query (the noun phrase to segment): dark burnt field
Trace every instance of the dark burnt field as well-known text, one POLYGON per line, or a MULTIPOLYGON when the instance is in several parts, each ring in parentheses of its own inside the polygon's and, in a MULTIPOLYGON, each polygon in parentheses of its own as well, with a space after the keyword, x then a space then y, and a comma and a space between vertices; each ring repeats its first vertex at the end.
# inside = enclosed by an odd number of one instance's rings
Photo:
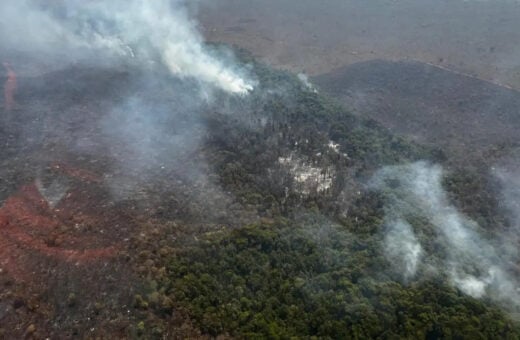
POLYGON ((490 166, 515 149, 520 141, 518 131, 520 124, 520 93, 515 90, 435 66, 416 62, 375 60, 351 65, 314 78, 321 89, 361 115, 365 115, 376 120, 393 132, 412 139, 420 143, 438 147, 449 155, 449 160, 455 164, 479 164, 479 166, 490 166))

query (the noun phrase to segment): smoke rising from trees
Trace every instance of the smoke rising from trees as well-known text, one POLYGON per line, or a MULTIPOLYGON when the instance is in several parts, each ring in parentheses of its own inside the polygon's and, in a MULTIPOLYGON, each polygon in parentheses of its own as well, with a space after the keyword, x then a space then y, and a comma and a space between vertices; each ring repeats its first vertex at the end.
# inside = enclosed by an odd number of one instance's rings
POLYGON ((391 260, 396 261, 396 265, 405 280, 409 279, 417 269, 417 274, 428 272, 427 268, 433 266, 441 275, 445 275, 450 283, 466 294, 476 298, 490 297, 496 301, 515 308, 520 307, 520 296, 517 291, 518 283, 513 277, 515 253, 511 252, 513 240, 509 241, 509 245, 503 245, 504 239, 489 239, 484 236, 484 232, 477 223, 457 210, 450 201, 442 185, 444 173, 440 166, 424 162, 418 162, 410 164, 386 167, 377 172, 370 185, 384 194, 388 202, 385 208, 389 227, 385 239, 385 250, 391 260), (425 249, 422 260, 418 260, 422 244, 433 242, 436 246, 425 249), (427 222, 415 224, 423 227, 411 227, 418 219, 427 222))

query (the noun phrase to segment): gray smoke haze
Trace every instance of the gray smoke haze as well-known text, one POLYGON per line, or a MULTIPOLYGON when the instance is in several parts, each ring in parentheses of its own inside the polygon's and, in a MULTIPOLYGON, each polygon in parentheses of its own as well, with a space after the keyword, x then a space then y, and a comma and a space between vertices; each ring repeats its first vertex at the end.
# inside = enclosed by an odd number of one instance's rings
MULTIPOLYGON (((195 169, 193 164, 188 166, 190 158, 200 143, 206 128, 195 119, 187 121, 183 114, 184 111, 195 117, 199 109, 190 103, 175 101, 176 105, 169 106, 155 105, 138 97, 130 97, 119 106, 113 108, 100 122, 100 131, 108 140, 108 150, 115 161, 114 167, 118 175, 108 179, 107 184, 112 190, 116 198, 122 199, 137 196, 137 190, 153 179, 166 178, 171 171, 177 171, 184 166, 190 167, 190 171, 185 171, 194 177, 195 169), (173 129, 170 127, 182 125, 182 128, 173 129)), ((178 95, 172 98, 178 99, 178 95)))
POLYGON ((442 167, 423 162, 405 165, 385 167, 376 174, 371 183, 372 187, 383 192, 388 200, 386 208, 387 222, 390 226, 385 239, 385 249, 390 258, 401 271, 404 279, 409 279, 416 269, 420 274, 422 265, 424 270, 428 267, 434 266, 437 272, 447 276, 449 282, 466 294, 476 298, 490 297, 496 301, 515 308, 520 307, 519 283, 512 274, 515 269, 512 264, 516 256, 508 250, 515 247, 503 247, 503 238, 486 239, 482 230, 473 220, 458 211, 450 202, 442 186, 443 172, 442 167), (436 247, 425 249, 422 253, 422 261, 418 260, 421 247, 421 240, 435 243, 436 247), (427 223, 419 223, 413 224, 418 218, 427 223), (430 240, 432 230, 435 240, 430 240), (414 238, 414 232, 419 236, 414 238))
POLYGON ((0 3, 0 12, 2 16, 0 23, 0 40, 5 49, 44 55, 74 61, 82 60, 91 63, 93 59, 103 62, 114 62, 137 63, 143 65, 158 63, 165 65, 171 73, 180 78, 190 77, 230 93, 245 94, 253 89, 253 82, 247 79, 244 71, 234 64, 231 52, 220 52, 219 56, 213 55, 205 45, 195 23, 190 18, 182 0, 166 0, 148 1, 144 0, 86 1, 73 0, 69 1, 5 0, 0 3))
POLYGON ((423 250, 413 231, 412 227, 405 221, 399 219, 399 220, 391 222, 386 225, 388 229, 384 239, 385 251, 389 258, 403 274, 403 278, 407 281, 415 276, 423 250))

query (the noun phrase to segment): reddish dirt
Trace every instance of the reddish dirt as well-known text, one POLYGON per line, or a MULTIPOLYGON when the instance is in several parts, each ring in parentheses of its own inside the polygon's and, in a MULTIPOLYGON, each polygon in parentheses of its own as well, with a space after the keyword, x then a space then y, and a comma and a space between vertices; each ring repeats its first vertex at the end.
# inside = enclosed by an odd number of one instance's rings
MULTIPOLYGON (((67 335, 86 334, 87 330, 94 329, 100 334, 125 334, 125 323, 119 320, 101 328, 109 319, 104 320, 96 315, 95 304, 112 304, 117 309, 129 305, 133 287, 126 287, 131 281, 132 269, 126 265, 121 255, 125 253, 126 247, 124 240, 131 236, 133 220, 115 209, 106 209, 101 178, 95 173, 63 163, 53 163, 47 168, 53 180, 67 181, 63 191, 54 202, 47 199, 41 184, 37 181, 24 185, 15 193, 5 200, 0 209, 0 280, 7 288, 0 295, 0 331, 3 324, 17 327, 4 331, 7 338, 23 336, 26 328, 32 323, 38 330, 34 337, 54 335, 66 339, 67 335), (12 311, 13 306, 21 304, 25 307, 12 311), (60 325, 59 329, 53 329, 58 319, 60 325), (8 303, 6 309, 2 311, 3 304, 8 303), (30 297, 35 301, 29 306, 30 297)), ((106 312, 113 318, 121 318, 119 313, 112 310, 106 312)))
MULTIPOLYGON (((190 210, 187 204, 194 196, 193 187, 165 176, 138 187, 143 190, 128 198, 119 198, 114 191, 135 179, 135 173, 121 173, 120 161, 128 161, 122 156, 114 157, 111 147, 119 140, 105 136, 100 127, 113 108, 120 107, 134 84, 141 82, 141 74, 75 67, 34 77, 23 76, 24 64, 16 64, 18 87, 16 95, 16 113, 0 106, 0 339, 46 338, 55 339, 86 338, 119 339, 135 337, 140 321, 146 322, 148 332, 153 330, 155 320, 152 312, 135 307, 135 294, 148 294, 152 272, 158 272, 153 258, 161 255, 155 250, 166 245, 165 235, 150 222, 156 216, 170 220, 187 211, 197 217, 205 212, 190 210), (180 200, 164 205, 163 198, 179 193, 180 200), (156 228, 158 233, 150 236, 156 228)), ((145 93, 138 92, 138 96, 152 98, 156 95, 166 104, 170 98, 153 87, 145 93)), ((205 190, 203 199, 211 203, 220 201, 209 198, 205 190)), ((167 328, 167 336, 178 333, 176 329, 167 328)), ((181 318, 179 313, 173 317, 181 318)))
MULTIPOLYGON (((42 256, 54 257, 59 260, 73 262, 80 264, 89 261, 95 261, 101 258, 114 256, 117 248, 113 246, 98 248, 89 248, 95 247, 98 240, 92 237, 61 236, 55 234, 59 227, 67 220, 75 224, 92 222, 92 217, 80 215, 76 216, 70 216, 67 210, 60 208, 65 205, 74 203, 64 202, 53 209, 41 195, 34 183, 21 188, 19 192, 8 199, 0 210, 0 233, 4 245, 0 251, 0 263, 11 269, 16 268, 18 272, 24 267, 30 267, 30 264, 10 263, 14 258, 22 258, 14 254, 27 251, 37 252, 42 256)), ((68 193, 66 200, 74 200, 78 193, 68 193)))
POLYGON ((5 62, 3 65, 6 70, 7 74, 7 79, 4 86, 4 101, 5 111, 9 111, 15 108, 15 102, 14 97, 17 86, 17 78, 16 74, 11 67, 10 64, 5 62))

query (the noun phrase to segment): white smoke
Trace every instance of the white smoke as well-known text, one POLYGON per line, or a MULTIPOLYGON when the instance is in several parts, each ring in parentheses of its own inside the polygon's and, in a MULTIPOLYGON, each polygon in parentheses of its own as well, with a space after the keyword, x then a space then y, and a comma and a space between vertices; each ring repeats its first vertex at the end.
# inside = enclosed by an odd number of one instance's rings
POLYGON ((318 93, 317 89, 314 86, 310 81, 308 76, 307 75, 303 73, 299 73, 297 76, 298 78, 303 84, 307 89, 315 93, 318 93))
POLYGON ((422 252, 422 248, 415 235, 411 226, 406 222, 402 220, 398 220, 388 224, 388 231, 385 238, 385 250, 389 258, 395 263, 400 264, 397 266, 403 273, 404 279, 407 280, 415 276, 419 263, 422 252))
POLYGON ((136 60, 141 63, 161 62, 174 74, 179 77, 190 77, 212 85, 229 93, 246 94, 253 89, 253 82, 246 80, 232 63, 222 61, 226 59, 232 60, 231 55, 216 57, 209 52, 182 2, 178 0, 140 0, 88 1, 47 2, 39 3, 35 0, 5 0, 0 3, 0 37, 3 47, 19 50, 79 57, 83 49, 107 57, 136 60))
POLYGON ((443 172, 442 167, 423 162, 419 162, 407 165, 386 167, 378 172, 371 183, 372 187, 385 193, 390 203, 386 206, 387 218, 399 221, 393 227, 385 239, 385 247, 390 254, 394 254, 394 260, 398 259, 403 269, 403 275, 406 279, 422 264, 412 261, 414 252, 419 253, 420 245, 412 246, 418 240, 413 237, 412 227, 405 220, 421 218, 429 222, 423 228, 432 227, 437 239, 427 241, 436 242, 439 246, 432 249, 443 249, 441 253, 423 253, 423 258, 429 257, 432 263, 436 263, 439 271, 446 274, 450 282, 464 293, 476 298, 487 296, 501 302, 511 304, 515 307, 520 307, 520 296, 517 291, 518 283, 513 277, 510 256, 502 250, 499 242, 482 237, 482 231, 476 223, 458 211, 450 202, 442 186, 443 172))

